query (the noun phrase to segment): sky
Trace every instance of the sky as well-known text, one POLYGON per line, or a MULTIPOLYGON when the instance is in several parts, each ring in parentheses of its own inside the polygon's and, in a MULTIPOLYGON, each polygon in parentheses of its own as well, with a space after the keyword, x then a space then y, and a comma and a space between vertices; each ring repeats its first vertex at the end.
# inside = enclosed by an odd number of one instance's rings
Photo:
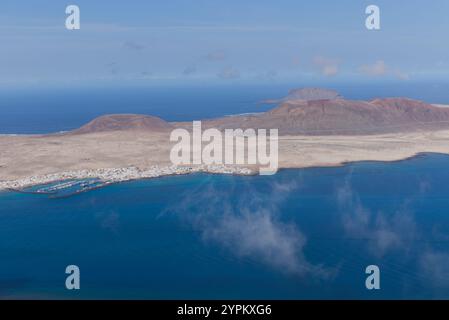
POLYGON ((164 83, 218 83, 284 83, 298 81, 315 83, 380 82, 437 81, 449 80, 449 18, 449 0, 419 0, 399 1, 369 0, 312 1, 288 0, 221 0, 130 0, 126 1, 86 0, 63 1, 59 0, 1 0, 0 5, 0 85, 24 86, 32 84, 121 83, 159 84, 164 83), (69 5, 77 5, 80 9, 81 30, 66 30, 65 25, 66 15, 65 8, 69 5), (380 30, 368 30, 365 26, 365 8, 372 3, 380 8, 380 30))

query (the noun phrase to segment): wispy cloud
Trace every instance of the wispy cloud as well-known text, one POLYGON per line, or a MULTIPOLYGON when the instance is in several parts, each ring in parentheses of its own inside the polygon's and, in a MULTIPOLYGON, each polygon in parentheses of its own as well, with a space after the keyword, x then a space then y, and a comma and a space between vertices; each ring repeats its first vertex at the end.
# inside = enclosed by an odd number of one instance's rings
POLYGON ((227 67, 225 68, 217 74, 218 77, 222 79, 236 79, 240 77, 240 71, 237 69, 233 67, 227 67))
POLYGON ((172 207, 167 211, 174 213, 200 233, 204 241, 217 243, 240 257, 249 257, 257 260, 282 272, 298 276, 311 275, 319 277, 329 277, 335 272, 320 265, 314 265, 307 260, 303 251, 307 242, 305 236, 295 224, 282 221, 280 207, 290 193, 298 189, 298 184, 293 181, 288 182, 271 184, 269 192, 263 194, 252 187, 250 183, 246 184, 244 193, 238 190, 235 185, 229 186, 225 189, 211 184, 185 194, 181 203, 172 207))
POLYGON ((407 73, 403 72, 399 70, 394 70, 393 73, 394 76, 399 79, 402 80, 407 81, 405 80, 410 80, 410 75, 407 73))
POLYGON ((339 70, 339 61, 335 59, 325 57, 321 56, 316 56, 313 60, 313 64, 317 67, 318 67, 322 75, 330 77, 330 76, 334 76, 338 74, 339 70))
POLYGON ((387 67, 384 61, 383 60, 379 60, 374 63, 375 64, 367 65, 363 65, 359 67, 359 72, 366 75, 375 76, 385 75, 387 72, 387 67))
POLYGON ((358 70, 361 74, 369 76, 385 76, 389 75, 401 80, 409 80, 410 76, 406 73, 400 71, 400 70, 396 69, 392 69, 386 64, 384 60, 379 60, 371 64, 367 64, 360 66, 358 70))
POLYGON ((440 252, 433 250, 427 250, 421 257, 419 260, 421 270, 427 279, 431 281, 433 286, 439 288, 445 288, 449 287, 449 254, 445 252, 440 252))
POLYGON ((337 189, 337 201, 342 217, 344 232, 351 237, 366 240, 368 245, 370 252, 376 256, 381 257, 390 252, 396 250, 406 251, 410 248, 417 235, 417 227, 412 213, 408 207, 408 203, 406 200, 403 204, 396 212, 387 215, 382 212, 373 212, 363 205, 359 197, 353 190, 347 178, 343 186, 337 189))
MULTIPOLYGON (((416 194, 405 199, 397 210, 388 214, 381 212, 374 212, 363 205, 358 195, 351 186, 349 175, 345 180, 344 185, 338 188, 336 195, 340 213, 342 217, 344 233, 351 238, 356 238, 365 242, 370 253, 377 258, 381 258, 385 255, 392 253, 399 256, 404 266, 412 272, 418 272, 420 276, 412 280, 419 280, 425 287, 436 291, 449 288, 449 253, 443 251, 432 245, 433 241, 440 243, 445 242, 449 239, 446 233, 441 233, 435 225, 430 235, 417 223, 413 212, 411 208, 414 203, 413 199, 422 197, 431 189, 431 185, 425 180, 420 181, 416 190, 416 194), (425 236, 426 241, 420 241, 425 236)), ((404 279, 410 280, 409 275, 405 275, 404 279)))
POLYGON ((216 50, 218 51, 209 52, 205 57, 206 60, 211 61, 222 61, 226 59, 227 57, 227 56, 225 52, 221 50, 216 50))

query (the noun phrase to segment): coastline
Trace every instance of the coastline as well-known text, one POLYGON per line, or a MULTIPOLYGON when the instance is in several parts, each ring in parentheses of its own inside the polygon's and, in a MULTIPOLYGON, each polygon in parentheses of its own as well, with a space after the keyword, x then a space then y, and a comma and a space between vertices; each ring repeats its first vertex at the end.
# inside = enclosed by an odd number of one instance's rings
POLYGON ((153 166, 147 169, 140 169, 136 167, 116 168, 109 168, 89 170, 88 169, 33 176, 26 178, 14 180, 0 181, 0 192, 9 190, 14 191, 19 191, 24 188, 48 184, 68 180, 78 180, 94 178, 98 179, 102 182, 104 186, 115 183, 135 180, 155 178, 164 176, 175 175, 183 175, 193 173, 203 172, 215 174, 228 174, 251 175, 256 173, 249 168, 241 167, 217 165, 181 166, 153 166))
MULTIPOLYGON (((92 170, 87 170, 69 171, 38 176, 32 176, 28 178, 6 181, 0 181, 0 193, 5 191, 18 192, 23 192, 22 189, 50 184, 70 180, 99 179, 103 185, 85 190, 88 191, 117 183, 156 178, 175 175, 186 175, 194 173, 220 174, 227 175, 257 175, 256 170, 244 167, 216 165, 180 166, 173 165, 164 167, 156 166, 146 169, 140 169, 135 167, 119 168, 107 168, 92 170)), ((395 163, 414 159, 414 158, 431 154, 449 155, 449 153, 433 152, 418 152, 418 153, 402 158, 390 160, 363 160, 349 161, 338 163, 305 166, 289 167, 280 167, 277 171, 286 170, 292 170, 324 168, 341 167, 356 163, 369 162, 395 163)), ((42 192, 36 192, 45 194, 47 194, 42 192)))
MULTIPOLYGON (((175 166, 169 161, 171 146, 168 134, 142 131, 113 131, 109 132, 78 135, 57 135, 35 136, 22 135, 14 136, 0 136, 0 190, 19 189, 66 180, 79 180, 93 178, 98 179, 104 184, 174 175, 179 175, 198 172, 245 175, 257 174, 258 166, 240 165, 203 165, 175 166)), ((421 153, 434 153, 449 154, 449 130, 394 133, 378 135, 328 136, 279 136, 279 169, 293 169, 342 166, 348 163, 364 161, 380 161, 384 162, 399 161, 414 157, 421 153)))

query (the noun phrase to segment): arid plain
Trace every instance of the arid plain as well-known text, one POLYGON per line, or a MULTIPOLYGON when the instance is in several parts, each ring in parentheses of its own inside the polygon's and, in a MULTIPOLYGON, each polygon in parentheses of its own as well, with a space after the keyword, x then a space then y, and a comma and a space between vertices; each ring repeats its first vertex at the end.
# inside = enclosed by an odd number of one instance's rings
MULTIPOLYGON (((412 100, 377 100, 372 104, 363 101, 359 110, 356 102, 338 99, 295 100, 282 102, 274 110, 258 115, 227 117, 203 121, 205 127, 217 127, 221 130, 228 126, 247 128, 270 128, 271 119, 273 128, 281 127, 279 138, 279 168, 300 168, 318 166, 334 166, 353 161, 394 161, 408 158, 420 153, 431 152, 449 154, 449 108, 434 106, 412 100), (360 123, 371 123, 370 130, 363 134, 360 123), (316 130, 324 127, 332 133, 321 134, 316 130), (385 119, 385 110, 393 115, 385 119), (350 133, 350 128, 357 128, 356 133, 350 133), (383 125, 375 126, 382 121, 383 125)), ((170 132, 176 127, 187 127, 189 123, 170 123, 156 117, 137 115, 109 115, 97 119, 77 130, 62 134, 34 135, 0 135, 0 188, 6 188, 13 181, 34 177, 32 183, 23 181, 14 185, 20 187, 59 178, 58 174, 83 170, 95 176, 95 170, 132 167, 138 170, 162 170, 161 175, 168 173, 164 168, 173 167, 170 158, 170 151, 175 143, 170 141, 170 132), (52 178, 44 177, 51 174, 52 178)), ((218 168, 212 170, 203 167, 202 171, 240 173, 218 168)), ((254 170, 255 166, 236 165, 254 170)))

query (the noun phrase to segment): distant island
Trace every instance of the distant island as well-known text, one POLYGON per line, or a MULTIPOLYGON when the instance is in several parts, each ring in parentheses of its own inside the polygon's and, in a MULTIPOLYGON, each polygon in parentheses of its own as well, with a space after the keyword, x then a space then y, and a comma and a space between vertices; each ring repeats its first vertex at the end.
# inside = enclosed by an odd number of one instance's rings
MULTIPOLYGON (((390 161, 404 159, 424 152, 449 153, 449 108, 406 98, 388 98, 365 101, 347 100, 335 91, 316 88, 293 89, 286 98, 275 100, 278 105, 266 112, 222 117, 202 121, 204 127, 222 130, 228 128, 279 128, 279 168, 301 168, 315 166, 335 166, 348 162, 368 160, 390 161)), ((69 132, 43 135, 0 135, 0 189, 18 188, 66 179, 100 178, 106 182, 114 182, 201 171, 218 173, 251 174, 257 168, 238 165, 176 167, 171 164, 169 157, 171 145, 169 141, 170 132, 176 128, 191 128, 191 122, 168 122, 160 118, 148 115, 123 114, 119 115, 105 115, 95 119, 78 129, 69 132)))

